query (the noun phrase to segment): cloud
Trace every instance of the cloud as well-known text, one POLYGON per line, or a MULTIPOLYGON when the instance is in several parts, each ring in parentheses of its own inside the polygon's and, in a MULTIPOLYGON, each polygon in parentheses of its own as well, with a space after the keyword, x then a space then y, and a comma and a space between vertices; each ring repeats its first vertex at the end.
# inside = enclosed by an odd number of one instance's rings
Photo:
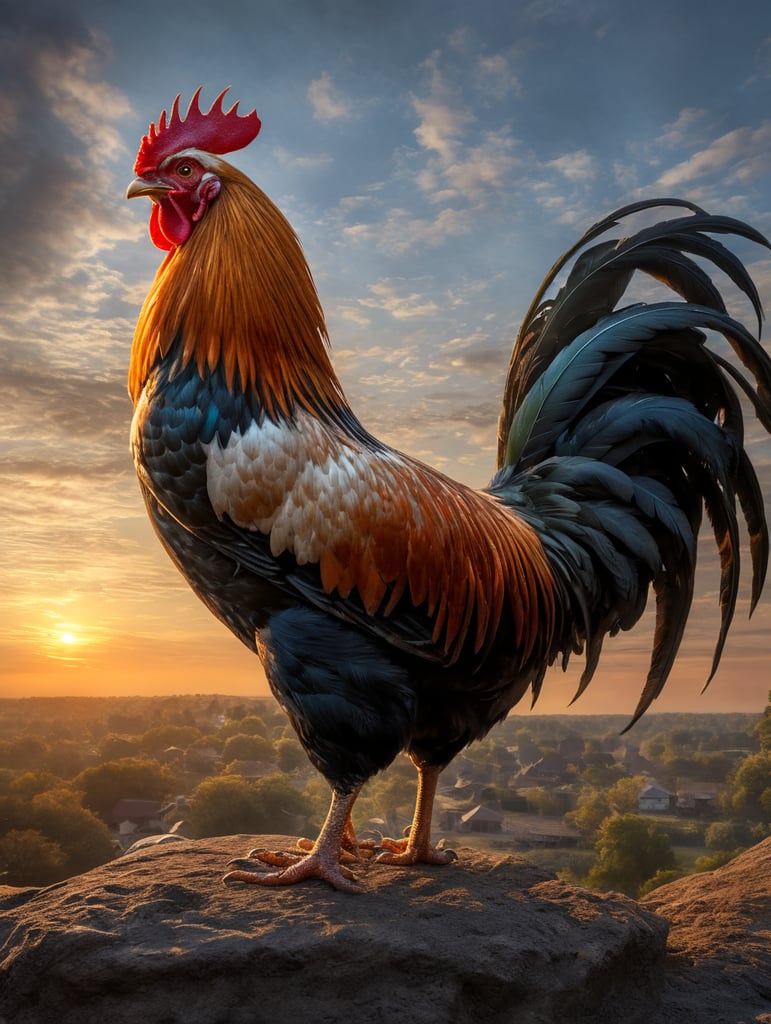
POLYGON ((361 298, 360 303, 367 308, 384 310, 396 319, 404 319, 437 315, 439 308, 435 301, 417 292, 409 291, 405 294, 398 285, 390 280, 383 280, 369 286, 370 298, 361 298))
MULTIPOLYGON (((419 120, 414 132, 415 137, 427 157, 424 164, 415 172, 415 180, 419 187, 434 202, 446 202, 450 199, 462 199, 474 203, 484 201, 485 196, 504 187, 513 169, 523 162, 515 153, 516 143, 507 126, 496 128, 478 128, 475 114, 455 98, 453 90, 439 67, 440 53, 434 52, 424 64, 430 73, 428 96, 411 96, 412 106, 419 120)), ((476 64, 480 78, 496 84, 487 91, 488 96, 497 90, 502 99, 515 84, 505 57, 481 57, 476 64)))
POLYGON ((660 175, 657 184, 664 188, 678 188, 704 179, 727 168, 724 178, 728 183, 749 183, 771 172, 771 121, 766 121, 759 128, 741 127, 728 132, 714 140, 705 148, 687 158, 660 175))
POLYGON ((691 107, 681 110, 676 120, 665 125, 663 133, 655 140, 657 144, 669 147, 683 145, 689 137, 693 128, 704 119, 706 112, 703 108, 696 108, 691 107))
POLYGON ((316 120, 323 122, 335 120, 344 120, 350 118, 352 113, 351 103, 336 90, 328 73, 324 72, 320 78, 312 81, 307 89, 307 95, 313 109, 313 115, 316 120))
POLYGON ((479 144, 470 146, 464 152, 462 158, 457 159, 444 170, 444 177, 453 190, 472 197, 478 196, 488 190, 497 190, 505 187, 512 170, 517 166, 521 166, 523 162, 514 155, 515 143, 505 128, 501 130, 486 132, 479 144))
POLYGON ((106 44, 77 25, 42 19, 19 24, 19 35, 4 34, 0 39, 0 129, 4 132, 0 150, 0 179, 3 185, 3 245, 0 249, 0 274, 10 295, 51 293, 57 282, 82 275, 89 280, 102 271, 90 262, 100 251, 113 248, 119 240, 136 238, 139 229, 119 197, 108 163, 126 152, 115 129, 115 121, 130 112, 128 101, 98 75, 106 44))
POLYGON ((596 160, 584 149, 565 154, 547 162, 545 166, 553 169, 573 183, 592 181, 596 174, 596 160))
POLYGON ((290 153, 286 148, 279 146, 273 147, 273 153, 282 165, 294 169, 302 171, 314 171, 324 167, 328 166, 333 162, 333 158, 330 154, 324 153, 309 155, 297 155, 290 153))
POLYGON ((521 95, 521 86, 519 81, 512 71, 508 60, 503 55, 480 56, 477 66, 477 72, 480 86, 497 100, 502 101, 512 92, 516 95, 521 95))
POLYGON ((343 229, 343 235, 347 240, 375 245, 381 251, 396 255, 407 252, 417 246, 437 247, 442 245, 449 239, 469 234, 473 228, 473 210, 445 208, 438 211, 435 216, 430 218, 413 216, 407 209, 399 208, 390 210, 384 221, 352 224, 343 229))
POLYGON ((505 360, 507 355, 503 353, 500 347, 492 342, 487 333, 477 332, 471 336, 454 338, 447 342, 442 351, 442 357, 450 366, 464 369, 477 374, 492 374, 500 379, 505 369, 505 360))
POLYGON ((465 126, 472 118, 470 113, 454 106, 437 96, 425 98, 413 97, 412 102, 415 111, 419 118, 419 123, 414 130, 414 135, 422 148, 435 152, 445 164, 449 164, 456 158, 458 140, 465 126))

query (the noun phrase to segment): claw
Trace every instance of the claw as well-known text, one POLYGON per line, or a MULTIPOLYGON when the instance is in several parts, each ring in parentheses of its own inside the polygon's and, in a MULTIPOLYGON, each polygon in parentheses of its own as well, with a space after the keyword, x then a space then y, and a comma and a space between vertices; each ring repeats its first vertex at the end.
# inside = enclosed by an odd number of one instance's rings
MULTIPOLYGON (((361 893, 366 890, 359 884, 351 871, 337 863, 330 864, 320 853, 316 852, 298 859, 293 863, 277 872, 267 872, 241 867, 225 874, 223 880, 225 884, 240 882, 270 887, 286 885, 313 878, 324 880, 341 892, 361 893)), ((242 866, 250 864, 248 859, 238 859, 230 863, 237 863, 242 866)))
POLYGON ((413 865, 421 863, 433 865, 446 865, 458 859, 457 854, 452 850, 441 850, 433 846, 420 847, 416 846, 410 847, 408 843, 403 846, 397 841, 384 840, 384 849, 376 856, 376 863, 397 866, 413 865))
POLYGON ((270 864, 271 867, 289 867, 290 864, 296 864, 301 857, 300 853, 292 853, 286 850, 268 850, 264 847, 255 847, 254 850, 250 850, 247 856, 247 860, 261 860, 263 864, 270 864))
POLYGON ((432 812, 437 783, 441 768, 437 766, 424 766, 415 762, 418 769, 418 787, 415 812, 412 824, 405 831, 405 838, 393 839, 381 836, 380 850, 375 862, 390 865, 412 865, 422 863, 434 865, 445 865, 457 859, 455 851, 443 849, 444 839, 435 848, 430 841, 432 812))
MULTIPOLYGON (((322 879, 341 892, 359 893, 365 891, 357 882, 352 872, 340 863, 343 854, 342 845, 357 847, 350 822, 350 812, 359 790, 344 794, 333 791, 332 802, 326 820, 317 840, 312 844, 302 840, 298 841, 298 850, 305 851, 310 846, 310 851, 296 854, 259 848, 252 849, 247 858, 236 858, 228 864, 236 869, 226 873, 223 880, 226 884, 237 882, 267 886, 287 885, 312 878, 322 879), (278 871, 262 871, 259 864, 282 868, 278 871)), ((358 859, 346 854, 347 859, 358 859)))

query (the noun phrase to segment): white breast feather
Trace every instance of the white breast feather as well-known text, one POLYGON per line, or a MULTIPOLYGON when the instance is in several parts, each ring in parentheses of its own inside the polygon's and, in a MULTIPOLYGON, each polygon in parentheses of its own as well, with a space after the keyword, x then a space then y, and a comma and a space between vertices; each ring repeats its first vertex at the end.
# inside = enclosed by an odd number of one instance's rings
POLYGON ((208 496, 219 518, 226 514, 240 527, 269 535, 271 551, 275 557, 286 551, 293 553, 299 564, 318 561, 324 548, 341 536, 354 509, 370 506, 366 511, 371 514, 384 499, 372 463, 375 455, 356 448, 309 415, 296 424, 252 423, 244 433, 234 432, 223 447, 216 438, 206 446, 208 496))

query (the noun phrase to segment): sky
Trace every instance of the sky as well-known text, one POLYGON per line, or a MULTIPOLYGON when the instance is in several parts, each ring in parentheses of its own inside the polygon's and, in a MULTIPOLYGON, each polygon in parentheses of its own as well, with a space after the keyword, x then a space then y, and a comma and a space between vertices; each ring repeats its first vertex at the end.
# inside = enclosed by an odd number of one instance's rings
MULTIPOLYGON (((147 237, 149 202, 124 200, 140 136, 179 92, 185 102, 203 84, 203 106, 229 84, 245 112, 255 106, 264 124, 257 141, 229 159, 253 178, 287 214, 303 243, 327 315, 333 358, 353 408, 373 434, 467 483, 483 487, 494 470, 496 420, 511 344, 532 296, 553 261, 591 224, 617 206, 645 197, 673 194, 743 219, 771 236, 771 8, 766 0, 733 3, 618 0, 431 0, 187 0, 182 6, 139 0, 121 4, 0 1, 0 696, 218 693, 258 695, 268 692, 259 663, 199 603, 160 548, 145 516, 127 445, 131 411, 125 379, 136 315, 161 257, 147 237)), ((658 711, 762 711, 771 682, 771 585, 749 623, 747 583, 719 674, 702 696, 717 625, 715 555, 706 544, 689 631, 658 711)), ((651 637, 647 619, 635 632, 608 642, 597 676, 574 710, 580 713, 631 713, 645 675, 651 637)), ((577 681, 576 670, 549 673, 537 713, 565 712, 577 681)), ((771 309, 771 257, 762 247, 738 246, 771 309)), ((767 496, 771 495, 771 439, 752 426, 747 441, 767 496)), ((752 327, 752 312, 734 296, 730 310, 752 327)))

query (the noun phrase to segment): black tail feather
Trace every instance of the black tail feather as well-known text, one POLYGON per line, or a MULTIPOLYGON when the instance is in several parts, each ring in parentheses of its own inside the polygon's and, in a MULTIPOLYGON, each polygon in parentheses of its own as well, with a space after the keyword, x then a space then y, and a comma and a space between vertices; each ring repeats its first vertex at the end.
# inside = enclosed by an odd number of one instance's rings
POLYGON ((760 485, 744 444, 744 421, 740 395, 747 396, 761 425, 771 433, 771 360, 754 335, 728 313, 719 288, 698 260, 725 274, 749 302, 760 326, 762 311, 757 289, 741 259, 711 235, 730 235, 768 246, 766 239, 752 227, 729 217, 712 216, 693 204, 668 198, 632 204, 598 222, 554 264, 532 303, 512 353, 499 426, 499 471, 490 488, 534 521, 565 600, 562 633, 555 637, 553 658, 584 648, 586 661, 576 696, 584 691, 596 669, 605 636, 630 627, 641 617, 651 587, 656 595, 656 619, 650 668, 632 720, 636 722, 662 690, 676 658, 693 600, 696 544, 704 508, 712 526, 720 561, 719 605, 721 621, 709 679, 718 667, 737 603, 740 581, 738 502, 747 527, 752 567, 752 609, 759 599, 768 565, 769 539, 760 485), (594 242, 625 217, 659 206, 680 206, 692 213, 647 227, 624 239, 594 242), (664 283, 684 300, 617 307, 638 269, 664 283), (743 369, 739 369, 713 348, 708 331, 724 335, 743 369), (572 261, 566 281, 553 299, 544 299, 547 289, 572 261))

